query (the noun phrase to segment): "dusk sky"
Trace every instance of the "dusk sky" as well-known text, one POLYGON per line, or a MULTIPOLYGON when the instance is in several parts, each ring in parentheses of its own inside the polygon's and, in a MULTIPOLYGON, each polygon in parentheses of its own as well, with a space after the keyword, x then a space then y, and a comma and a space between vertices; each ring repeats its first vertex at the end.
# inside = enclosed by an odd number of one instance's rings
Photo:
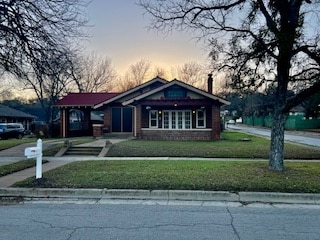
POLYGON ((165 68, 169 71, 171 67, 175 67, 191 61, 202 63, 206 60, 206 54, 203 50, 201 43, 197 43, 190 34, 175 32, 167 36, 160 34, 153 30, 151 32, 146 28, 149 26, 150 20, 148 15, 143 15, 144 10, 135 4, 135 0, 92 0, 88 8, 88 17, 91 25, 94 25, 90 28, 91 38, 85 45, 89 52, 94 51, 101 56, 107 56, 111 58, 112 62, 119 74, 121 74, 128 69, 129 65, 135 63, 141 59, 145 59, 150 60, 153 66, 161 67, 165 68))

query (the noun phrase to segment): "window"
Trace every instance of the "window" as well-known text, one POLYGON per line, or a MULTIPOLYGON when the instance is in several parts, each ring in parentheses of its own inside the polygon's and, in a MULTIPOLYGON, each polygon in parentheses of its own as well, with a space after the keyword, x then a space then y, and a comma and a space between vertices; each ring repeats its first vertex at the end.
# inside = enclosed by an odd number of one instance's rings
POLYGON ((196 127, 199 128, 205 128, 206 124, 206 120, 205 111, 203 110, 197 110, 196 115, 196 127))
POLYGON ((163 128, 166 129, 190 129, 191 127, 191 112, 189 111, 163 111, 163 128))
POLYGON ((158 111, 156 110, 151 110, 149 113, 149 124, 150 128, 158 128, 158 111))
POLYGON ((165 98, 169 98, 173 99, 184 98, 186 97, 186 90, 182 88, 177 87, 173 87, 168 89, 165 91, 165 98))

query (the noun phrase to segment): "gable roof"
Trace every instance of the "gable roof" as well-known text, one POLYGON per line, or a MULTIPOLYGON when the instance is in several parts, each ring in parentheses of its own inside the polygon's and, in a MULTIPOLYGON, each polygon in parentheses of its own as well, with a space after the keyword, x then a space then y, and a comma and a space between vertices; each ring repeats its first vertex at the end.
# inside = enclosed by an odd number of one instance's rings
POLYGON ((133 98, 127 101, 123 102, 123 105, 129 105, 133 103, 135 101, 137 101, 154 94, 164 90, 175 85, 182 87, 196 93, 206 97, 210 99, 215 100, 221 103, 222 104, 228 105, 231 103, 230 102, 222 98, 217 96, 210 93, 194 87, 175 79, 171 81, 164 85, 152 90, 133 98))
POLYGON ((9 107, 4 105, 0 105, 0 117, 11 117, 28 118, 33 119, 37 118, 36 116, 20 111, 9 107))
POLYGON ((92 107, 116 96, 120 94, 118 93, 69 93, 69 94, 54 104, 55 107, 80 106, 83 107, 92 107))
POLYGON ((131 94, 144 88, 157 82, 164 84, 168 83, 168 81, 159 77, 156 77, 152 79, 151 80, 144 83, 126 91, 122 93, 121 93, 113 98, 108 99, 105 101, 98 104, 94 107, 96 109, 103 106, 104 105, 122 98, 131 94))

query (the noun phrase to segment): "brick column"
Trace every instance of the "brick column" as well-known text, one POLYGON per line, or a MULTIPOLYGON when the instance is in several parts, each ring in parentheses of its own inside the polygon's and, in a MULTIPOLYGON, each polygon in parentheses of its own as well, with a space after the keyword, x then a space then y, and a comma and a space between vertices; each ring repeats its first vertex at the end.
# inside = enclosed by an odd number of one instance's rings
POLYGON ((218 140, 220 139, 221 127, 220 111, 220 107, 215 105, 212 105, 212 140, 218 140))
POLYGON ((111 107, 106 107, 104 110, 104 131, 107 132, 111 132, 111 107))
POLYGON ((135 137, 140 138, 141 138, 141 120, 142 114, 141 109, 141 105, 137 105, 139 106, 136 106, 135 110, 134 123, 134 128, 136 132, 135 133, 135 137))

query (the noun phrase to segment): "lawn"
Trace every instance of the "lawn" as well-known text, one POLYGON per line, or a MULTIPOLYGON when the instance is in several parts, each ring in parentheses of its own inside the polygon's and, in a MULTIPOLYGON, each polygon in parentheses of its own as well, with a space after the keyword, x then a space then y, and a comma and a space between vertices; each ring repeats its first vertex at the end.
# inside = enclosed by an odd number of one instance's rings
MULTIPOLYGON (((16 172, 32 167, 34 167, 36 164, 36 160, 32 159, 28 159, 26 160, 22 160, 14 163, 1 166, 0 167, 0 177, 16 172)), ((43 161, 43 163, 47 163, 49 161, 43 161)))
POLYGON ((291 192, 320 193, 320 163, 294 162, 286 163, 286 171, 282 172, 275 172, 268 170, 266 161, 253 162, 251 161, 199 161, 195 160, 189 161, 141 161, 96 161, 74 162, 54 170, 44 173, 41 185, 33 178, 15 184, 14 187, 26 187, 81 188, 136 189, 146 189, 150 190, 159 189, 174 189, 222 191, 230 191, 234 192, 243 191, 258 191, 291 192))
MULTIPOLYGON (((183 142, 179 141, 151 141, 135 140, 122 142, 113 146, 108 152, 107 156, 112 157, 165 157, 169 156, 174 157, 187 157, 236 158, 265 159, 269 159, 270 140, 263 138, 242 133, 236 132, 228 132, 226 131, 221 134, 223 140, 217 141, 210 141, 206 142, 198 141, 187 141, 183 142)), ((315 148, 291 144, 285 144, 285 149, 284 154, 286 159, 320 159, 320 150, 315 148)))
POLYGON ((0 151, 22 144, 26 143, 35 142, 37 141, 36 138, 24 138, 22 139, 14 139, 0 140, 0 151))
MULTIPOLYGON (((208 190, 243 191, 263 191, 320 193, 320 162, 285 162, 286 172, 275 172, 268 170, 268 161, 248 161, 256 159, 268 159, 270 140, 236 132, 224 132, 222 136, 224 140, 212 142, 183 142, 161 141, 149 141, 135 140, 122 142, 113 146, 107 156, 121 157, 125 156, 130 157, 150 156, 159 157, 163 156, 180 157, 194 157, 193 160, 150 161, 138 160, 123 161, 119 160, 105 161, 93 161, 75 162, 44 173, 42 181, 37 181, 33 178, 14 184, 15 187, 92 188, 127 189, 164 189, 208 190), (213 157, 220 158, 220 161, 198 160, 200 158, 213 157), (223 160, 223 158, 242 158, 242 161, 223 160)), ((320 149, 290 144, 285 144, 285 158, 302 159, 320 159, 320 149)))

